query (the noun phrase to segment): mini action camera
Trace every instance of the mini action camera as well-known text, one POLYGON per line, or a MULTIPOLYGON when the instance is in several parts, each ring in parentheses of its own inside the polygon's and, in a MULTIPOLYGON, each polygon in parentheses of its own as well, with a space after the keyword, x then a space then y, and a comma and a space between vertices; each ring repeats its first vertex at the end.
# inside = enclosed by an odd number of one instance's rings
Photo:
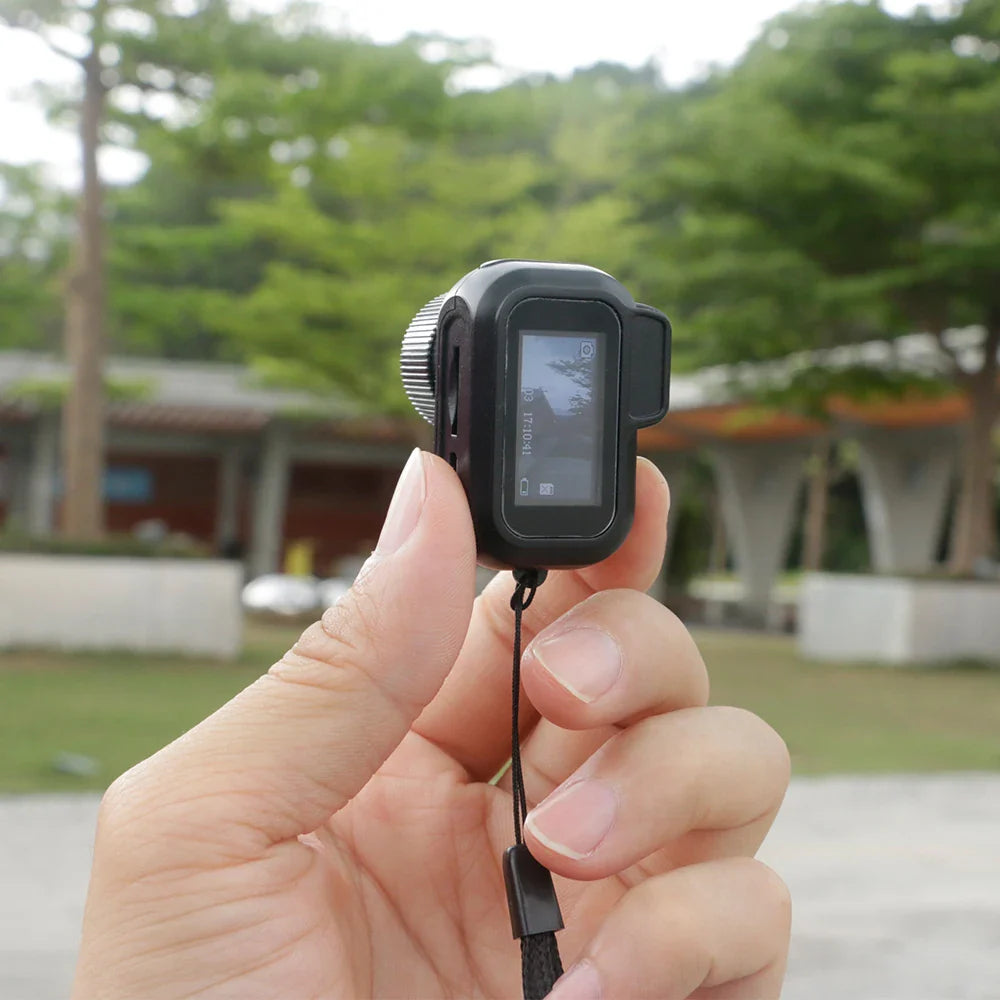
POLYGON ((635 302, 621 283, 603 271, 585 265, 516 260, 486 262, 419 311, 404 336, 400 370, 410 402, 434 427, 434 450, 456 469, 469 499, 480 563, 496 568, 556 568, 589 565, 609 556, 622 543, 633 521, 637 430, 662 420, 668 408, 671 326, 663 313, 635 302))

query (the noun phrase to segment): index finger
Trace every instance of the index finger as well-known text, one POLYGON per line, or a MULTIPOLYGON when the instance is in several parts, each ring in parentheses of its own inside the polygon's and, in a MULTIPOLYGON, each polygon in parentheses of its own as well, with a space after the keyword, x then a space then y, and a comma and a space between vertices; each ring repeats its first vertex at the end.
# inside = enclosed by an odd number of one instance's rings
MULTIPOLYGON (((476 601, 468 634, 457 662, 439 692, 413 725, 413 730, 442 749, 464 767, 473 780, 489 780, 509 757, 513 615, 509 604, 514 584, 510 573, 498 573, 476 601)), ((525 646, 535 634, 592 594, 607 589, 627 588, 645 591, 657 577, 665 548, 669 490, 661 473, 652 463, 640 458, 637 465, 635 520, 623 546, 602 562, 586 568, 552 572, 524 615, 522 633, 525 646)), ((522 698, 521 733, 533 727, 539 716, 527 698, 522 698)))

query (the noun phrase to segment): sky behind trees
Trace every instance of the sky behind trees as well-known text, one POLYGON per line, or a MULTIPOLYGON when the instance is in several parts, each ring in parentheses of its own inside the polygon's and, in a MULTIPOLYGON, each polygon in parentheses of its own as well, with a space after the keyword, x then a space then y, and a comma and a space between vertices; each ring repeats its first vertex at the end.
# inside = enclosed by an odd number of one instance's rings
MULTIPOLYGON (((599 29, 590 16, 566 16, 567 5, 555 0, 510 0, 504 6, 504 16, 498 17, 494 6, 459 0, 426 0, 418 5, 405 0, 321 0, 319 6, 332 26, 382 42, 394 41, 412 32, 482 39, 489 44, 498 68, 476 70, 462 82, 471 87, 496 86, 520 74, 546 72, 565 76, 575 68, 606 60, 636 67, 654 59, 668 83, 678 85, 698 76, 713 64, 730 64, 738 58, 766 20, 795 5, 787 0, 705 0, 698 4, 666 3, 655 5, 645 0, 615 0, 613 16, 602 18, 599 29)), ((78 67, 57 56, 33 34, 0 27, 0 115, 4 138, 0 142, 0 161, 16 163, 43 162, 51 164, 62 184, 73 185, 77 179, 75 135, 49 126, 30 92, 33 83, 72 84, 78 67)), ((142 167, 142 158, 123 149, 106 149, 101 166, 109 180, 130 180, 142 167)), ((912 0, 883 0, 882 6, 893 13, 905 14, 918 5, 912 0)), ((284 0, 255 0, 248 6, 271 13, 285 6, 284 0)), ((949 5, 930 2, 931 9, 949 5)))

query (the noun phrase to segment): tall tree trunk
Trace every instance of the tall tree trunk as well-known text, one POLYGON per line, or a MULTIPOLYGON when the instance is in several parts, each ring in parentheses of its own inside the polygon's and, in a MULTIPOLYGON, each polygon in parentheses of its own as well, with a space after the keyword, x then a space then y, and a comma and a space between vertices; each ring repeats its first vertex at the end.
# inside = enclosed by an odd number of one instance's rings
POLYGON ((80 120, 83 178, 75 259, 68 287, 65 344, 71 375, 62 421, 64 499, 62 524, 65 535, 80 539, 93 539, 103 534, 103 500, 102 496, 105 332, 105 291, 103 235, 103 200, 97 160, 100 127, 104 112, 105 90, 101 78, 99 47, 95 37, 90 54, 83 61, 84 89, 80 120))
POLYGON ((1000 349, 1000 322, 996 322, 987 330, 982 368, 967 383, 966 390, 971 412, 963 451, 959 497, 951 535, 950 568, 954 575, 970 575, 978 559, 994 556, 996 547, 996 488, 997 456, 993 435, 1000 413, 1000 395, 997 354, 1000 349))
POLYGON ((822 569, 826 545, 826 529, 829 481, 830 453, 831 449, 829 441, 824 441, 818 444, 811 458, 808 476, 808 489, 803 531, 802 569, 811 573, 822 569))

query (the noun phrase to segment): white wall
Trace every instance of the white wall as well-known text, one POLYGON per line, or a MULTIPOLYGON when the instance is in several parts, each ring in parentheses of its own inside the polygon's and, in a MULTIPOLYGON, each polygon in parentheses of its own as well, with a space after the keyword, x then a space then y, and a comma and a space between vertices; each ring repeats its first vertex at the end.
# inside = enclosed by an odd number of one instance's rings
POLYGON ((829 660, 867 660, 898 664, 944 661, 966 658, 1000 661, 1000 583, 920 580, 888 577, 816 573, 803 576, 799 602, 799 648, 806 657, 829 660))
POLYGON ((30 647, 72 650, 125 650, 139 652, 170 652, 231 658, 237 655, 242 643, 241 567, 232 561, 0 554, 0 648, 30 647))

